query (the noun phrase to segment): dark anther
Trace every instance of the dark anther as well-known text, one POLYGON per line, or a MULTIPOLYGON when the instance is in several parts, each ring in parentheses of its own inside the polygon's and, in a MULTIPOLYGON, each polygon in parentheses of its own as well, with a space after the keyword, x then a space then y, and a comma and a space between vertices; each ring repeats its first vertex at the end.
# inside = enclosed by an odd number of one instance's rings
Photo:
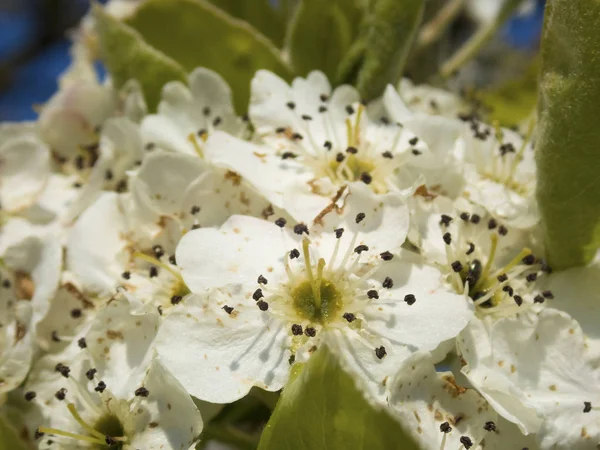
POLYGON ((452 240, 451 234, 448 232, 447 232, 443 235, 443 239, 446 244, 449 245, 451 244, 452 240))
POLYGON ((375 290, 370 290, 366 292, 369 299, 378 299, 379 297, 379 295, 377 291, 375 290))
POLYGON ((332 143, 329 141, 325 141, 323 145, 327 150, 331 150, 332 148, 332 143))
POLYGON ((368 185, 372 182, 372 176, 367 172, 362 172, 360 176, 360 180, 364 183, 368 185))
POLYGON ((200 137, 207 135, 207 130, 203 128, 197 131, 197 135, 200 137))
POLYGON ((86 371, 86 376, 89 380, 93 380, 94 377, 97 372, 97 369, 93 368, 90 369, 86 371))
POLYGON ((386 277, 383 282, 382 285, 383 287, 387 289, 391 289, 393 286, 393 281, 390 277, 386 277))
POLYGON ((79 318, 82 316, 82 312, 81 309, 75 308, 70 311, 70 313, 71 317, 75 319, 79 318))
POLYGON ((452 270, 457 273, 462 271, 463 267, 463 266, 460 261, 454 261, 451 265, 452 270))
POLYGON ((392 151, 386 151, 382 153, 382 156, 385 158, 389 159, 393 159, 394 156, 393 155, 391 152, 392 151))
POLYGON ((349 322, 350 323, 356 320, 356 316, 352 313, 349 313, 347 312, 343 314, 343 318, 349 322))
POLYGON ((542 292, 543 297, 547 299, 553 299, 554 297, 553 293, 549 290, 547 290, 542 292))
POLYGON ((145 145, 145 150, 147 151, 151 151, 155 149, 156 145, 155 143, 150 142, 145 145))
POLYGON ((341 153, 337 153, 336 158, 336 162, 341 163, 345 158, 344 154, 340 152, 341 153))
POLYGON ((174 255, 170 255, 168 259, 169 263, 173 265, 177 265, 176 258, 176 256, 174 255))
POLYGON ((291 135, 291 139, 295 141, 298 140, 302 140, 303 138, 303 136, 299 133, 296 132, 291 135))
POLYGON ((384 116, 380 117, 380 122, 385 125, 389 125, 390 122, 388 118, 384 116))
POLYGON ((158 276, 158 270, 155 266, 151 266, 153 267, 150 267, 149 274, 150 278, 152 278, 158 276))
POLYGON ((34 434, 34 438, 37 440, 44 436, 46 434, 38 430, 36 430, 34 434))
POLYGON ((131 275, 129 271, 126 271, 121 274, 122 278, 127 279, 125 280, 129 280, 131 275))
POLYGON ((535 256, 532 254, 528 254, 522 259, 522 263, 526 265, 531 265, 535 263, 535 256))
POLYGON ((452 428, 448 422, 442 422, 444 423, 440 424, 440 431, 444 433, 449 433, 452 429, 452 428))
POLYGON ((463 221, 469 221, 470 217, 470 214, 466 212, 461 212, 459 216, 463 221))
POLYGON ((101 381, 99 381, 99 382, 95 388, 93 389, 97 392, 98 392, 102 393, 106 388, 107 387, 105 382, 101 381))
POLYGON ((477 214, 473 214, 471 217, 471 223, 475 224, 479 224, 481 220, 481 217, 477 214))
POLYGON ((307 225, 303 223, 299 223, 299 224, 294 225, 293 230, 295 234, 301 235, 304 233, 308 235, 309 233, 309 231, 307 225))
POLYGON ((545 298, 541 295, 540 296, 539 294, 534 297, 534 303, 540 303, 540 304, 545 302, 545 298))
POLYGON ((416 149, 412 149, 411 152, 413 155, 418 156, 422 154, 422 152, 420 150, 416 149))
POLYGON ((309 337, 313 337, 316 336, 316 329, 312 327, 306 327, 305 332, 304 330, 305 335, 309 337))
POLYGON ((202 209, 199 206, 195 205, 191 207, 190 212, 193 215, 197 214, 202 209))
POLYGON ((290 355, 290 356, 288 360, 288 362, 290 366, 294 364, 295 362, 295 355, 294 354, 290 355))
POLYGON ((591 402, 588 401, 584 401, 584 407, 583 411, 584 413, 588 413, 592 410, 592 406, 591 402))
POLYGON ((523 298, 519 295, 515 295, 514 294, 513 299, 517 305, 517 306, 521 306, 523 303, 523 298))
POLYGON ((282 218, 277 218, 274 223, 281 228, 283 228, 286 224, 287 223, 286 219, 282 218))
POLYGON ((469 249, 464 253, 467 255, 471 255, 475 250, 475 245, 473 243, 469 242, 468 245, 469 245, 469 249))
POLYGON ((144 397, 148 397, 149 393, 149 392, 145 387, 141 387, 137 389, 134 391, 135 396, 144 397))
POLYGON ((257 282, 260 284, 266 285, 268 284, 268 280, 262 275, 259 275, 257 282))
POLYGON ((87 343, 84 337, 83 337, 78 340, 78 346, 82 349, 87 347, 87 343))
POLYGON ((320 105, 322 106, 319 106, 318 110, 320 113, 324 113, 327 112, 327 107, 320 105))
POLYGON ((31 401, 36 398, 36 394, 37 395, 34 391, 29 391, 25 393, 24 397, 26 401, 31 401))
POLYGON ((465 448, 466 449, 470 449, 473 445, 473 444, 470 438, 466 436, 460 436, 462 437, 458 440, 462 443, 465 448))
POLYGON ((328 95, 324 94, 320 94, 319 97, 322 102, 324 102, 328 101, 329 98, 328 95))
POLYGON ((264 297, 264 296, 263 292, 261 288, 257 288, 259 289, 256 289, 252 296, 252 298, 256 301, 257 301, 264 297))
POLYGON ((157 310, 160 316, 164 315, 163 314, 163 310, 162 305, 158 305, 157 308, 157 310))
POLYGON ((294 102, 290 101, 291 102, 287 102, 286 105, 289 109, 293 110, 295 107, 296 106, 294 102))
POLYGON ((300 252, 296 249, 292 249, 290 253, 290 259, 294 259, 299 257, 300 256, 300 252))
POLYGON ((280 134, 285 132, 286 130, 286 128, 284 127, 277 127, 275 131, 280 134))
POLYGON ((505 274, 501 274, 497 276, 497 280, 500 282, 504 282, 508 280, 508 276, 505 274))
POLYGON ((203 108, 203 115, 205 116, 209 116, 211 112, 210 107, 207 106, 203 108))
POLYGON ((304 115, 301 116, 301 117, 303 120, 308 121, 312 120, 312 117, 309 115, 304 114, 304 115))
POLYGON ((113 179, 113 174, 112 170, 108 169, 107 169, 105 173, 105 180, 107 180, 108 181, 113 179))
POLYGON ((383 261, 389 261, 393 259, 394 255, 390 252, 389 251, 385 251, 379 254, 383 261))
POLYGON ((489 421, 485 423, 483 428, 487 431, 494 431, 496 430, 496 426, 494 422, 493 421, 489 421))
POLYGON ((351 115, 355 112, 353 107, 351 105, 347 105, 345 109, 346 109, 346 112, 350 115, 351 115))
POLYGON ((498 229, 498 233, 502 236, 506 236, 508 234, 508 230, 504 225, 500 225, 498 229))
POLYGON ((488 229, 492 230, 496 228, 497 226, 497 221, 493 218, 488 221, 488 229))
POLYGON ((358 245, 354 250, 355 253, 360 254, 365 251, 368 251, 369 249, 370 248, 366 245, 358 245))
POLYGON ((262 300, 259 300, 257 303, 257 305, 261 311, 267 311, 269 306, 268 303, 262 300))
POLYGON ((65 388, 61 388, 54 394, 57 399, 61 401, 65 399, 67 390, 65 388))
POLYGON ((528 274, 526 277, 527 282, 535 282, 537 279, 537 273, 531 273, 532 274, 528 274))
POLYGON ((406 294, 404 298, 404 302, 406 302, 409 306, 413 305, 416 301, 416 298, 414 294, 406 294))
POLYGON ((508 294, 508 295, 512 297, 514 293, 514 292, 513 288, 509 285, 507 285, 503 287, 502 290, 508 294))
POLYGON ((107 446, 112 447, 110 446, 114 446, 118 443, 117 442, 113 437, 106 435, 105 438, 105 442, 107 446))
POLYGON ((375 348, 375 355, 376 355, 378 359, 383 359, 387 354, 386 350, 383 346, 379 346, 381 347, 375 348))
POLYGON ((303 329, 301 325, 297 324, 293 324, 291 327, 292 334, 295 336, 298 336, 303 334, 303 329))
POLYGON ((287 151, 288 152, 284 152, 281 157, 282 157, 283 160, 289 159, 293 159, 297 157, 297 156, 295 153, 287 151))
POLYGON ((548 274, 552 273, 552 268, 544 261, 542 261, 541 271, 542 271, 548 274))
POLYGON ((161 245, 154 245, 152 248, 156 258, 159 259, 164 255, 164 251, 161 245))
POLYGON ((416 145, 419 141, 419 138, 418 137, 414 137, 409 140, 409 144, 412 146, 416 145))
POLYGON ((334 232, 336 236, 336 238, 340 239, 342 236, 344 232, 344 229, 342 228, 337 228, 339 229, 335 229, 334 232))
POLYGON ((441 215, 440 223, 441 225, 448 226, 451 222, 453 220, 451 216, 444 214, 441 215))
POLYGON ((359 223, 366 217, 365 213, 361 212, 357 214, 355 218, 355 222, 358 224, 359 223))
POLYGON ((228 314, 231 314, 233 312, 234 308, 227 305, 225 305, 221 308, 228 314))
POLYGON ((69 377, 70 369, 69 367, 61 363, 58 363, 55 367, 55 371, 60 373, 63 377, 67 378, 69 377))
POLYGON ((175 305, 181 302, 182 298, 182 296, 180 295, 173 295, 171 298, 171 304, 174 305, 175 305))
POLYGON ((61 341, 56 330, 55 330, 51 332, 51 338, 53 342, 59 342, 61 341))
POLYGON ((350 146, 348 148, 347 146, 346 152, 350 154, 356 154, 358 153, 358 149, 356 147, 350 146))

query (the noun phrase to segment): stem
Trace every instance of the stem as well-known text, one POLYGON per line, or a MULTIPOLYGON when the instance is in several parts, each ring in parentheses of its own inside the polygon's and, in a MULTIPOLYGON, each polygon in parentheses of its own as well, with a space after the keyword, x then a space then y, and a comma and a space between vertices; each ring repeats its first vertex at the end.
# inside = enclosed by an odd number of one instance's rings
POLYGON ((418 52, 424 49, 437 41, 448 28, 453 21, 464 8, 465 0, 449 0, 431 20, 422 27, 416 42, 415 51, 418 52))
POLYGON ((203 447, 209 440, 214 440, 233 445, 241 449, 254 450, 258 447, 258 438, 250 435, 239 430, 230 425, 214 423, 211 423, 206 426, 203 431, 202 436, 203 447))
POLYGON ((446 79, 453 74, 461 67, 475 57, 484 45, 488 43, 498 30, 510 17, 515 9, 519 6, 522 0, 506 0, 506 1, 495 19, 491 22, 486 24, 482 24, 472 37, 451 56, 449 60, 444 63, 441 69, 441 76, 446 79))

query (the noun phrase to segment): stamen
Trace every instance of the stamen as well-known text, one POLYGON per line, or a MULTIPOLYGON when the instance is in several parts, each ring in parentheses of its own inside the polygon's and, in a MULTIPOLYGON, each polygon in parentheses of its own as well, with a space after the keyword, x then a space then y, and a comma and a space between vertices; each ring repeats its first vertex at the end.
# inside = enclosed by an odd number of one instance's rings
POLYGON ((42 433, 66 437, 78 440, 100 445, 104 446, 106 444, 104 436, 100 439, 93 437, 83 435, 64 431, 53 428, 43 427, 39 427, 38 431, 42 433))
MULTIPOLYGON (((474 292, 480 290, 482 284, 484 283, 488 276, 495 258, 495 254, 497 249, 498 238, 496 234, 492 234, 490 237, 491 241, 491 247, 488 259, 485 265, 480 277, 478 281, 475 285, 473 289, 474 292)), ((503 269, 500 273, 505 272, 503 269)))
MULTIPOLYGON (((190 133, 188 136, 188 141, 193 145, 194 149, 199 156, 200 158, 204 159, 203 152, 201 147, 198 142, 194 133, 190 133)), ((203 131, 205 132, 199 135, 202 140, 205 141, 207 135, 205 131, 203 131)))
POLYGON ((178 279, 179 282, 184 283, 183 279, 181 275, 178 271, 174 269, 170 266, 162 262, 157 259, 143 253, 139 252, 134 252, 133 256, 155 265, 159 266, 165 269, 178 279))
POLYGON ((79 424, 81 426, 85 429, 90 433, 103 441, 105 439, 105 435, 101 433, 94 428, 90 425, 85 422, 77 411, 73 403, 70 403, 66 406, 73 417, 79 424))

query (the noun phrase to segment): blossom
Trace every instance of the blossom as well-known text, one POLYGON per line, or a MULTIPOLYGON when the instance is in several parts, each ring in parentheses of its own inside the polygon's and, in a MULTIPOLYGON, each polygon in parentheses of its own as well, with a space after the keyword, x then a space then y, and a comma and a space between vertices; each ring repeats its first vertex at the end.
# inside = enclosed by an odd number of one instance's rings
POLYGON ((391 123, 384 117, 379 121, 370 121, 366 107, 359 102, 358 92, 347 84, 333 90, 322 72, 311 72, 306 79, 296 77, 291 86, 269 71, 259 71, 252 80, 249 116, 255 128, 255 143, 250 143, 221 132, 215 133, 208 138, 203 151, 214 164, 239 173, 275 206, 285 208, 297 220, 306 222, 318 211, 324 208, 341 187, 355 182, 367 185, 373 192, 384 193, 411 188, 418 178, 418 168, 436 164, 428 146, 401 124, 391 123))
POLYGON ((415 85, 409 78, 402 78, 398 84, 397 89, 407 107, 414 113, 424 113, 432 115, 439 115, 451 118, 455 118, 464 108, 463 100, 456 95, 448 91, 428 85, 415 85))
POLYGON ((600 437, 600 431, 596 404, 600 402, 599 374, 589 363, 583 334, 578 323, 566 314, 547 307, 536 315, 530 315, 524 318, 504 318, 494 324, 487 341, 484 334, 473 334, 464 345, 463 358, 469 363, 462 370, 484 396, 496 404, 496 410, 506 418, 516 423, 524 431, 537 432, 540 449, 593 449, 600 437), (480 351, 486 347, 489 351, 480 351))
POLYGON ((37 362, 25 386, 25 399, 35 404, 41 412, 41 419, 33 420, 28 425, 36 428, 35 437, 40 441, 40 448, 51 447, 52 442, 60 444, 61 448, 93 448, 104 445, 127 449, 143 448, 154 449, 173 449, 190 448, 203 427, 198 410, 189 396, 164 366, 154 357, 150 345, 155 334, 159 315, 155 310, 144 310, 133 297, 119 295, 98 314, 84 335, 75 341, 61 353, 45 356, 37 362))
POLYGON ((386 380, 395 366, 415 349, 432 350, 445 340, 455 336, 469 321, 473 313, 465 298, 446 289, 419 260, 418 256, 399 251, 407 230, 407 211, 401 196, 392 193, 377 197, 366 187, 352 192, 344 201, 341 216, 336 213, 322 217, 322 225, 309 228, 302 223, 287 227, 283 219, 272 222, 244 216, 234 216, 218 229, 202 228, 187 233, 179 243, 176 255, 185 283, 194 294, 181 309, 172 313, 162 324, 157 341, 158 353, 193 396, 212 402, 229 402, 244 396, 253 385, 272 391, 280 389, 286 381, 291 363, 305 360, 319 345, 327 345, 338 358, 342 366, 356 377, 357 381, 376 396, 384 395, 386 380), (190 361, 189 351, 201 356, 190 361))

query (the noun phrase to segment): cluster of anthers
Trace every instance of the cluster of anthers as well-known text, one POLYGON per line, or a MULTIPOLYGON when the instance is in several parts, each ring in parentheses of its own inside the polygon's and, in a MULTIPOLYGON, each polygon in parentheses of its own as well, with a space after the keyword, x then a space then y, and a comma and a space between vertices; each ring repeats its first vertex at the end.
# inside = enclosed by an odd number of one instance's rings
POLYGON ((331 116, 327 105, 328 97, 322 93, 320 97, 321 104, 317 117, 296 113, 296 104, 290 101, 285 105, 295 113, 294 128, 280 127, 275 131, 286 138, 286 144, 280 155, 283 160, 297 160, 311 169, 318 178, 328 178, 337 186, 349 182, 360 181, 368 185, 375 193, 385 193, 397 187, 394 174, 411 159, 422 154, 419 143, 419 138, 415 136, 407 139, 408 146, 402 140, 407 133, 401 123, 392 124, 383 116, 380 124, 369 123, 363 103, 357 106, 347 105, 345 109, 348 116, 344 119, 345 127, 345 137, 341 137, 335 130, 335 121, 331 116), (315 132, 312 122, 318 122, 319 133, 315 132))
POLYGON ((463 212, 456 218, 442 213, 439 223, 442 229, 447 261, 446 272, 451 284, 458 293, 466 292, 473 301, 480 315, 510 316, 527 306, 544 303, 546 299, 554 298, 552 292, 548 290, 536 292, 536 282, 541 274, 552 272, 550 268, 543 260, 536 258, 529 248, 524 248, 505 264, 499 265, 499 241, 508 234, 509 229, 492 217, 485 221, 479 214, 463 212))

